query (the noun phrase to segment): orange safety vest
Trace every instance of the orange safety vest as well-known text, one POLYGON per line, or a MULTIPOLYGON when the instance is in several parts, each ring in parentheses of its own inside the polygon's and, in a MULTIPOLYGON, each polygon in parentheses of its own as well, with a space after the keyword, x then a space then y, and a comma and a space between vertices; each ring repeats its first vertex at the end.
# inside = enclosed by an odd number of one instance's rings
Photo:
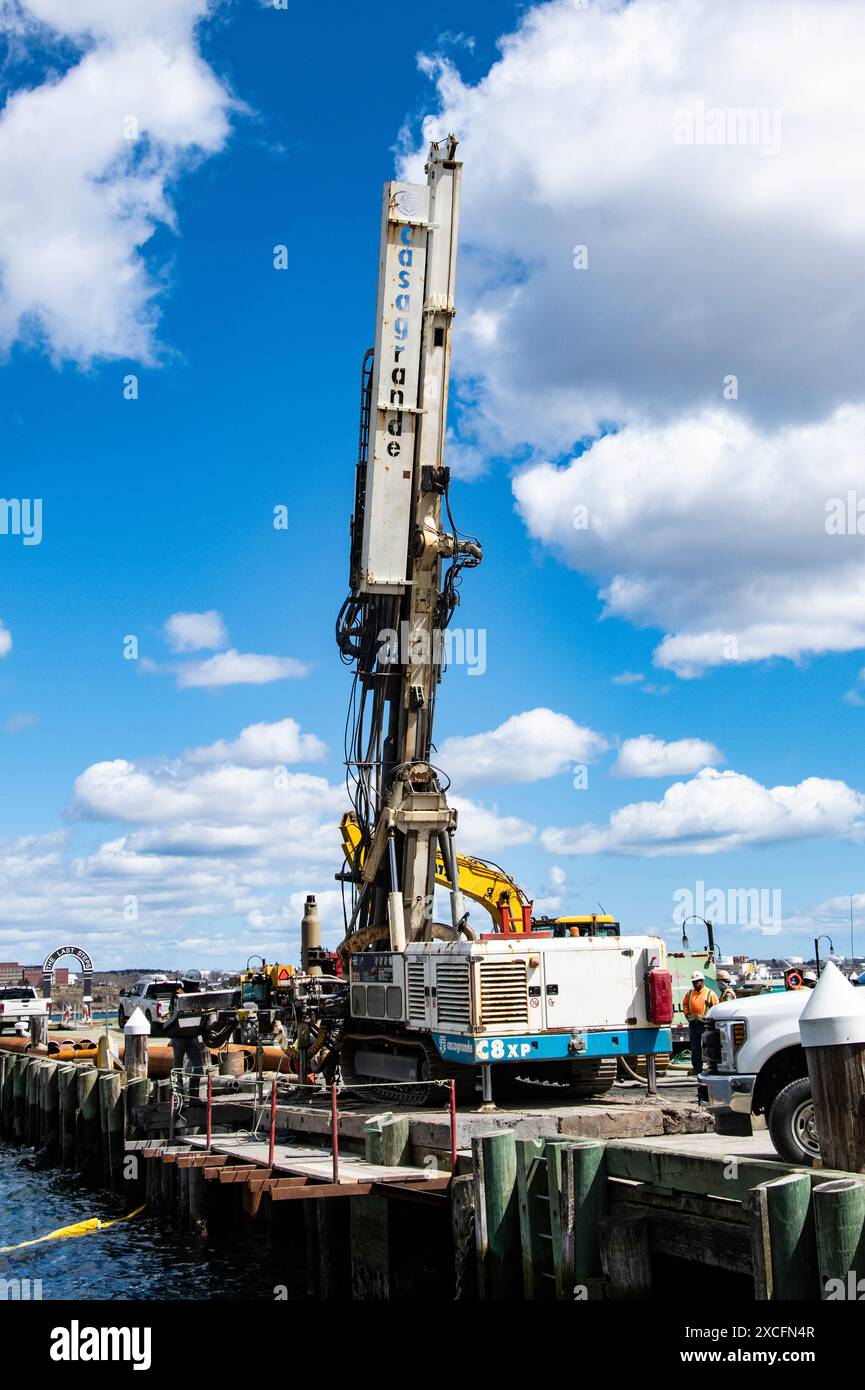
POLYGON ((703 1018, 707 1010, 720 1002, 716 994, 705 987, 701 990, 688 990, 683 999, 682 1008, 686 1018, 698 1020, 703 1018))

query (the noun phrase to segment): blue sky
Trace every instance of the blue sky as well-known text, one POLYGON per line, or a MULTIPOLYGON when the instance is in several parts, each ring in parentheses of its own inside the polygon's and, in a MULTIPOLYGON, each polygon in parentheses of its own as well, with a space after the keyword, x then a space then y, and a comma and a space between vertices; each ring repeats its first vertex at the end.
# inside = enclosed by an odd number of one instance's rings
MULTIPOLYGON (((627 929, 671 932, 676 891, 697 886, 779 893, 783 911, 767 933, 745 920, 717 928, 722 947, 740 953, 806 952, 817 929, 848 945, 847 894, 854 893, 860 952, 865 941, 860 673, 865 627, 859 536, 827 536, 823 502, 856 487, 864 431, 847 363, 862 333, 857 207, 819 151, 833 136, 855 146, 855 120, 839 100, 821 126, 795 89, 806 51, 780 52, 763 75, 745 72, 710 0, 684 5, 676 25, 660 4, 539 5, 338 6, 328 26, 314 9, 242 3, 160 0, 143 20, 126 0, 83 0, 73 23, 58 0, 0 8, 7 44, 0 151, 16 181, 11 213, 0 219, 0 439, 3 498, 42 498, 42 543, 0 534, 0 708, 0 956, 36 961, 64 937, 81 942, 99 965, 232 965, 252 951, 294 952, 302 894, 316 890, 335 941, 342 732, 350 681, 333 644, 333 620, 346 589, 360 362, 373 336, 381 184, 400 170, 416 177, 426 138, 455 128, 465 160, 452 454, 456 519, 485 542, 484 564, 465 578, 459 624, 487 632, 484 674, 453 667, 439 697, 438 743, 451 750, 465 849, 499 859, 552 911, 615 911, 627 929), (745 145, 680 150, 663 127, 667 112, 698 98, 719 108, 782 110, 786 143, 775 153, 745 145), (173 613, 222 615, 213 645, 173 651, 164 624, 173 613), (245 681, 186 686, 191 672, 229 649, 245 681), (609 70, 642 23, 645 55, 615 81, 609 70), (817 170, 826 214, 802 213, 801 183, 817 170), (622 744, 645 735, 670 746, 632 745, 628 776, 610 775, 622 744), (686 80, 673 91, 661 50, 678 45, 686 80), (140 145, 104 133, 137 114, 140 145), (251 725, 279 725, 252 743, 229 747, 251 725), (589 271, 573 269, 576 244, 589 244, 589 271), (808 326, 812 368, 805 372, 798 333, 808 326), (579 791, 573 769, 599 741, 579 791), (288 786, 273 791, 272 765, 286 763, 288 786), (737 638, 733 656, 717 656, 719 634, 737 638), (306 672, 269 680, 282 659, 306 672), (720 385, 732 371, 742 387, 730 401, 720 385), (274 270, 274 246, 287 247, 287 270, 274 270), (578 503, 588 504, 588 528, 572 525, 578 503), (127 636, 138 639, 138 660, 123 659, 127 636), (801 246, 814 270, 803 285, 801 246), (479 776, 480 754, 500 770, 479 776)), ((739 39, 766 53, 772 8, 757 1, 739 39)), ((862 25, 854 7, 835 0, 839 52, 862 25)), ((794 0, 807 28, 817 10, 794 0)))

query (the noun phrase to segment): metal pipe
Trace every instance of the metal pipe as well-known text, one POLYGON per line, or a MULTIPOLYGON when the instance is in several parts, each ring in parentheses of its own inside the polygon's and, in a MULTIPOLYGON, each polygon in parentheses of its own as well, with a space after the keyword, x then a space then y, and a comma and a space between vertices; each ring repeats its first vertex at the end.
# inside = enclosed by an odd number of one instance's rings
POLYGON ((337 1184, 339 1180, 339 1107, 337 1103, 337 1084, 335 1080, 331 1087, 331 1127, 334 1152, 334 1180, 337 1184))
POLYGON ((457 1151, 457 1128, 456 1105, 456 1093, 455 1080, 452 1078, 450 1082, 450 1126, 451 1148, 451 1158, 452 1172, 456 1171, 457 1151))
POLYGON ((212 1143, 212 1099, 213 1095, 212 1082, 212 1071, 208 1068, 207 1079, 207 1118, 206 1141, 206 1152, 210 1154, 212 1143))
POLYGON ((272 1083, 271 1096, 271 1107, 269 1141, 268 1166, 271 1170, 274 1164, 275 1142, 276 1118, 277 1084, 276 1078, 274 1078, 272 1083))
POLYGON ((491 1066, 487 1064, 481 1067, 482 1089, 482 1101, 484 1106, 489 1107, 493 1106, 493 1100, 491 1076, 491 1066))

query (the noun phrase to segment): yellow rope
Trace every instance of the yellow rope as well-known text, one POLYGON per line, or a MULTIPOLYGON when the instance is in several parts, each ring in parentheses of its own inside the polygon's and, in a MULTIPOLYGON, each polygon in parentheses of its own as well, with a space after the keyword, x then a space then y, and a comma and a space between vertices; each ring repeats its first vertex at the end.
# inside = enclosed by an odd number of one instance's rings
POLYGON ((14 1245, 0 1247, 0 1253, 10 1253, 23 1248, 49 1241, 81 1236, 105 1229, 121 1222, 130 1220, 144 1211, 146 1207, 142 1206, 124 1216, 107 1221, 103 1221, 98 1218, 93 1218, 64 1227, 37 1238, 14 1245))

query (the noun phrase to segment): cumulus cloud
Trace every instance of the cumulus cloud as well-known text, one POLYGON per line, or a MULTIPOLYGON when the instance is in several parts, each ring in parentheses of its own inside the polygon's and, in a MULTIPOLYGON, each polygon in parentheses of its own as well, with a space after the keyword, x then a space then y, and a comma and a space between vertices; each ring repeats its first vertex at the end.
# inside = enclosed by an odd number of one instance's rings
POLYGON ((654 656, 655 664, 686 678, 701 674, 706 668, 776 656, 798 659, 812 653, 853 650, 865 646, 865 559, 859 535, 827 532, 827 503, 860 487, 865 446, 865 407, 850 405, 822 421, 766 431, 720 409, 664 425, 632 424, 602 439, 563 468, 544 463, 529 468, 513 481, 517 506, 531 534, 551 546, 569 564, 599 578, 605 614, 667 631, 654 656), (573 528, 576 507, 586 507, 586 529, 573 528))
POLYGON ((164 631, 167 643, 173 651, 185 653, 203 649, 218 650, 228 644, 228 633, 222 616, 217 610, 208 610, 203 612, 178 612, 170 616, 164 624, 164 631))
POLYGON ((865 645, 865 567, 855 535, 826 537, 825 501, 860 485, 863 427, 861 362, 865 329, 865 283, 865 206, 849 173, 865 138, 865 118, 854 73, 865 39, 865 10, 851 0, 787 0, 780 30, 776 0, 754 0, 731 17, 724 0, 595 0, 585 8, 553 0, 528 9, 483 80, 472 86, 449 60, 424 61, 437 87, 437 108, 403 171, 417 178, 427 138, 454 129, 465 161, 460 321, 455 360, 462 408, 456 439, 477 463, 507 452, 533 463, 515 483, 517 504, 531 535, 597 581, 607 613, 666 633, 654 660, 683 677, 721 664, 853 649, 865 645), (565 469, 548 465, 587 441, 589 451, 565 469), (587 507, 588 525, 575 530, 574 507, 587 507), (724 399, 725 380, 733 376, 738 386, 724 399))
MULTIPOLYGON (((66 831, 0 841, 0 942, 10 958, 31 958, 55 945, 61 927, 88 948, 101 965, 234 964, 254 950, 276 958, 295 956, 304 894, 315 892, 321 908, 325 941, 336 942, 343 933, 342 898, 333 886, 333 876, 341 861, 339 820, 347 802, 344 786, 273 763, 274 754, 311 750, 296 725, 281 723, 248 727, 236 738, 147 766, 121 758, 92 764, 75 780, 66 831), (93 844, 95 827, 108 824, 111 831, 93 844)), ((535 827, 476 802, 459 802, 466 845, 484 855, 533 839, 535 827)))
POLYGON ((541 833, 542 844, 550 853, 579 855, 605 853, 655 857, 687 852, 705 854, 800 839, 839 837, 860 841, 865 833, 865 796, 839 780, 811 777, 794 786, 766 787, 738 772, 704 768, 689 782, 678 782, 668 788, 661 800, 633 803, 616 810, 605 827, 587 823, 573 828, 548 828, 541 833))
POLYGON ((499 814, 498 807, 491 807, 460 796, 450 796, 450 803, 457 810, 459 828, 458 847, 461 852, 469 852, 483 859, 506 848, 529 843, 535 838, 536 828, 531 824, 517 817, 499 814))
POLYGON ((200 54, 195 26, 211 7, 205 0, 76 0, 73 6, 61 0, 6 0, 0 11, 0 26, 24 46, 29 63, 45 62, 46 79, 11 92, 0 118, 0 165, 4 172, 4 196, 0 216, 0 347, 7 349, 17 340, 43 344, 55 360, 69 360, 85 365, 97 359, 133 358, 148 364, 157 360, 158 293, 165 280, 163 269, 149 265, 142 252, 158 227, 176 228, 172 194, 179 177, 198 161, 221 150, 227 141, 233 99, 200 54), (74 60, 63 70, 72 45, 74 60))
POLYGON ((511 717, 494 729, 470 736, 446 738, 439 749, 436 759, 457 785, 488 783, 529 783, 567 771, 571 764, 590 762, 609 747, 603 736, 588 728, 577 724, 567 716, 546 708, 540 707, 511 717))
POLYGON ((716 745, 704 740, 689 738, 667 742, 650 735, 643 735, 624 741, 611 771, 612 775, 623 777, 664 777, 694 772, 710 764, 715 765, 727 761, 716 745))
POLYGON ((12 639, 10 631, 0 619, 0 658, 6 656, 12 648, 12 639))
POLYGON ((291 717, 272 723, 262 722, 246 726, 235 740, 220 740, 210 745, 189 750, 184 756, 189 763, 231 762, 244 767, 271 767, 275 765, 322 760, 327 754, 326 745, 315 735, 302 732, 299 724, 291 717))
POLYGON ((239 684, 261 685, 288 678, 301 678, 309 673, 309 666, 295 659, 262 654, 242 653, 233 648, 202 661, 189 663, 177 668, 177 683, 182 688, 207 687, 218 687, 239 684))

